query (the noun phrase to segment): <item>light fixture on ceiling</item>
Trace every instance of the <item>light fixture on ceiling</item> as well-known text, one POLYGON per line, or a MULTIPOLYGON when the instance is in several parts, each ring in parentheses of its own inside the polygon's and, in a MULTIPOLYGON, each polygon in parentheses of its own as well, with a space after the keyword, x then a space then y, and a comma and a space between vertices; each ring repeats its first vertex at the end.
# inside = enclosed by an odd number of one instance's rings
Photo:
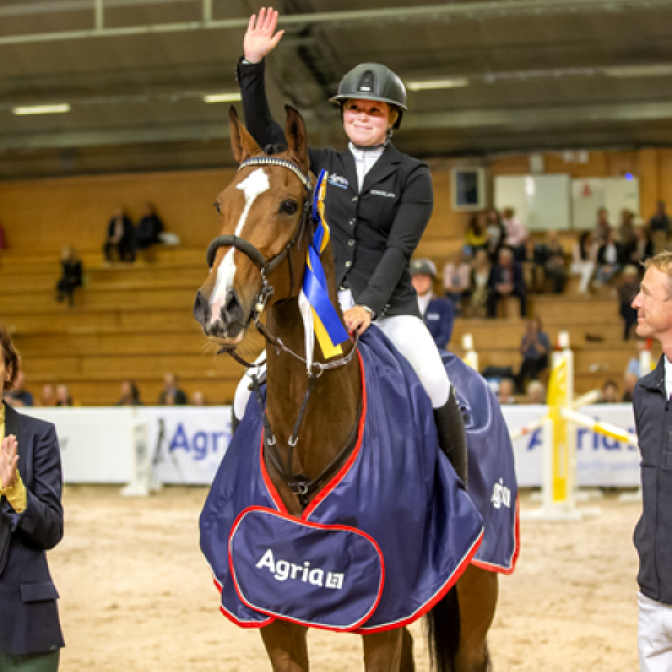
POLYGON ((463 78, 450 78, 438 80, 412 81, 407 83, 407 88, 412 91, 430 90, 465 87, 469 85, 469 79, 461 77, 463 78))
POLYGON ((672 64, 647 64, 643 65, 631 65, 608 67, 604 68, 604 74, 610 77, 620 78, 639 77, 645 77, 668 76, 672 75, 672 64))
POLYGON ((205 95, 203 98, 204 102, 209 103, 219 103, 234 102, 238 102, 242 100, 240 92, 231 92, 229 93, 222 93, 205 95))
POLYGON ((50 104, 27 106, 17 106, 12 109, 13 114, 18 116, 25 115, 56 114, 66 113, 70 111, 70 105, 67 103, 62 103, 60 104, 50 104))

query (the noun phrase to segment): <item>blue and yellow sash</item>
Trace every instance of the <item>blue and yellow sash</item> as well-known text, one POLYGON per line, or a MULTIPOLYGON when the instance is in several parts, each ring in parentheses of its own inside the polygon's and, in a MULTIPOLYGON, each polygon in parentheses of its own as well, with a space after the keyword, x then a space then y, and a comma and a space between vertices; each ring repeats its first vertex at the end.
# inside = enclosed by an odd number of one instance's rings
POLYGON ((303 282, 303 292, 312 310, 314 330, 323 353, 326 358, 342 354, 341 343, 348 340, 349 336, 330 298, 326 279, 320 257, 330 240, 330 230, 325 218, 325 197, 328 172, 323 170, 320 174, 315 189, 312 216, 316 226, 316 230, 312 240, 308 247, 307 259, 303 282))

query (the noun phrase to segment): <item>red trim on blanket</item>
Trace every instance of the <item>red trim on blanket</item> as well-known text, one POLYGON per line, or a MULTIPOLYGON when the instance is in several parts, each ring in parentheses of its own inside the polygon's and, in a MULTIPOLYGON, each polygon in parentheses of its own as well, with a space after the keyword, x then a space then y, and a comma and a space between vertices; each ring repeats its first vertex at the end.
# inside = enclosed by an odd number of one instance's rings
MULTIPOLYGON (((254 622, 250 621, 241 621, 238 619, 225 609, 223 605, 220 605, 220 611, 229 621, 242 628, 248 629, 265 627, 266 625, 270 625, 275 619, 271 617, 263 621, 254 622)), ((223 589, 221 584, 213 574, 213 583, 221 596, 223 589)))
POLYGON ((361 628, 352 632, 364 635, 377 633, 399 628, 410 624, 417 620, 429 611, 446 595, 459 579, 471 562, 483 539, 484 533, 483 528, 470 550, 460 563, 449 579, 430 600, 410 616, 390 624, 380 626, 371 628, 361 628))
POLYGON ((473 560, 472 564, 480 569, 496 573, 500 573, 506 575, 511 575, 514 571, 520 552, 520 509, 519 496, 516 500, 516 505, 514 525, 514 552, 511 561, 510 567, 507 568, 492 564, 485 563, 477 560, 473 560))
MULTIPOLYGON (((240 513, 233 525, 229 536, 228 549, 228 560, 234 586, 239 599, 244 605, 258 613, 269 615, 270 621, 262 623, 265 625, 277 619, 300 625, 317 629, 328 630, 336 632, 351 632, 356 631, 374 614, 378 607, 382 596, 385 579, 385 566, 382 551, 374 539, 366 533, 356 528, 342 525, 329 525, 302 520, 290 514, 275 511, 269 508, 258 506, 253 506, 245 509, 240 513), (286 519, 297 524, 324 530, 335 530, 351 532, 363 537, 370 541, 379 557, 381 569, 381 575, 378 587, 376 600, 365 615, 355 623, 346 627, 329 626, 296 619, 264 610, 248 602, 244 597, 237 582, 231 550, 233 536, 243 517, 251 511, 260 511, 286 519)), ((236 624, 240 625, 236 618, 225 612, 225 615, 236 624)), ((263 627, 255 625, 241 625, 241 627, 263 627)))
POLYGON ((301 519, 307 521, 319 504, 333 491, 346 475, 353 466, 359 454, 362 445, 368 405, 366 381, 365 376, 364 366, 361 354, 357 351, 360 369, 360 373, 362 394, 362 409, 359 421, 357 442, 353 450, 348 459, 339 471, 316 495, 302 514, 301 519))

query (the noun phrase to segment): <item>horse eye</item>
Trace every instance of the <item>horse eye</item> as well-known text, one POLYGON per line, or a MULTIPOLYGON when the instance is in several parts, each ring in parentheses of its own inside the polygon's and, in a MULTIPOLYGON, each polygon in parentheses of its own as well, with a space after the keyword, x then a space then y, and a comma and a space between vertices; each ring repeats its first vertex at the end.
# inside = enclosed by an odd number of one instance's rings
POLYGON ((220 202, 216 202, 213 204, 216 209, 218 214, 221 214, 220 202))
POLYGON ((292 200, 286 200, 281 203, 279 210, 279 214, 290 215, 294 215, 298 209, 298 205, 296 201, 292 200))

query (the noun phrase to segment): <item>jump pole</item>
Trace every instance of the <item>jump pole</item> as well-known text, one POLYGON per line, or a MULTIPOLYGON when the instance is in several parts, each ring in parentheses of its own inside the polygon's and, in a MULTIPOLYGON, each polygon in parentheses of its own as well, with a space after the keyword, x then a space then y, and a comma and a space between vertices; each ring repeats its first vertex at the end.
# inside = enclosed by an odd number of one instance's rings
POLYGON ((574 420, 564 415, 562 411, 571 409, 574 402, 573 396, 574 368, 573 354, 569 346, 569 332, 560 332, 558 341, 562 351, 553 353, 553 364, 549 389, 549 414, 542 422, 542 507, 522 514, 523 519, 553 522, 577 521, 599 515, 601 511, 594 509, 576 509, 576 432, 574 420))

